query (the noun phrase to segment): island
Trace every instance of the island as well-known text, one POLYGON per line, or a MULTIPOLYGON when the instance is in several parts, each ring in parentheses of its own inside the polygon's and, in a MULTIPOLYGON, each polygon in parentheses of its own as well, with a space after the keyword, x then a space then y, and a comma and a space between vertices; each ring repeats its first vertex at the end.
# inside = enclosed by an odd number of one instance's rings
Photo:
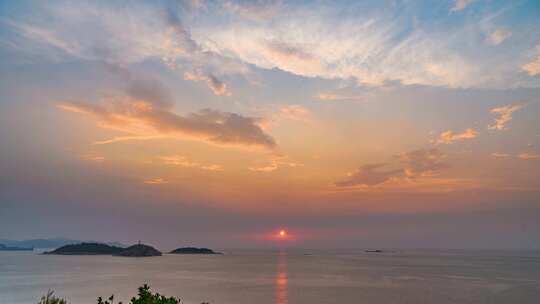
POLYGON ((0 251, 33 251, 33 248, 19 247, 15 247, 7 246, 3 244, 0 244, 0 251))
POLYGON ((51 251, 42 253, 49 255, 110 255, 128 257, 139 257, 162 256, 161 252, 150 246, 142 244, 138 244, 125 248, 99 243, 82 243, 78 244, 72 244, 63 246, 51 251))
POLYGON ((138 243, 140 244, 133 245, 125 249, 120 252, 115 254, 115 255, 119 256, 128 257, 142 257, 161 256, 162 254, 161 252, 151 246, 142 244, 138 243))
POLYGON ((100 243, 82 243, 78 244, 72 244, 63 246, 56 249, 48 252, 44 252, 44 254, 59 255, 112 255, 121 253, 125 249, 120 247, 108 245, 100 243))
POLYGON ((221 254, 223 253, 213 251, 213 250, 206 248, 186 247, 182 247, 184 248, 178 248, 170 252, 172 254, 221 254))

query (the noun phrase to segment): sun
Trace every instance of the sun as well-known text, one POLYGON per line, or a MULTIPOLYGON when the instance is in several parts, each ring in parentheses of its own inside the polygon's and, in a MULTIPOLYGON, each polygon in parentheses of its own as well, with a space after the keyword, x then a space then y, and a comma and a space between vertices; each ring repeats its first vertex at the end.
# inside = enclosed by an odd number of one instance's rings
POLYGON ((282 238, 284 238, 286 235, 286 231, 284 230, 280 230, 279 232, 279 236, 282 238))

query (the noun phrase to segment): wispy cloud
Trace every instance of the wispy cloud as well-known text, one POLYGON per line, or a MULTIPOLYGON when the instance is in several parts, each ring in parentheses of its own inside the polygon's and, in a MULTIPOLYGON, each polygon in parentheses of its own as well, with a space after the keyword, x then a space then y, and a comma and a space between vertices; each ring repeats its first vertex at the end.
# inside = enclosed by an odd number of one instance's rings
POLYGON ((469 128, 464 131, 465 132, 459 133, 453 133, 455 132, 449 130, 444 132, 439 135, 438 139, 432 141, 433 143, 438 144, 450 144, 456 141, 475 138, 479 133, 473 129, 469 128))
POLYGON ((92 153, 88 153, 90 154, 84 154, 80 156, 80 159, 83 160, 88 161, 101 162, 105 160, 105 157, 103 156, 92 153))
POLYGON ((494 152, 496 153, 492 153, 491 156, 497 158, 507 158, 511 156, 511 155, 506 153, 502 153, 494 152))
POLYGON ((310 111, 304 107, 300 105, 289 105, 285 106, 282 106, 279 110, 279 115, 284 118, 301 121, 306 121, 308 116, 310 115, 310 111))
POLYGON ((475 0, 454 0, 454 4, 452 8, 451 6, 450 12, 457 12, 463 10, 475 0))
POLYGON ((271 172, 275 171, 281 167, 286 167, 293 168, 300 167, 304 166, 304 164, 290 160, 289 156, 277 154, 270 155, 269 163, 261 166, 257 166, 249 167, 248 170, 256 172, 271 172))
POLYGON ((231 96, 232 94, 225 83, 219 79, 215 75, 209 74, 205 74, 199 71, 195 72, 184 72, 184 80, 201 81, 205 81, 214 94, 217 95, 231 96))
POLYGON ((501 43, 512 36, 512 32, 511 31, 507 29, 501 28, 502 29, 497 29, 491 33, 490 33, 488 37, 488 41, 490 44, 497 45, 501 44, 501 43))
POLYGON ((535 153, 531 153, 523 152, 525 153, 520 153, 518 156, 519 159, 526 160, 531 160, 540 159, 540 154, 535 153))
POLYGON ((283 0, 266 0, 244 1, 225 0, 221 1, 222 5, 225 9, 231 13, 240 15, 241 17, 256 21, 261 21, 270 19, 276 15, 283 6, 283 0))
MULTIPOLYGON (((167 66, 182 73, 195 69, 204 69, 204 79, 194 78, 205 81, 216 95, 229 95, 230 91, 222 80, 228 75, 249 75, 255 68, 268 69, 276 68, 299 76, 332 79, 353 80, 360 84, 379 86, 389 82, 398 82, 402 84, 468 88, 473 87, 515 87, 524 83, 538 87, 538 82, 533 79, 523 80, 518 69, 524 60, 515 56, 516 52, 496 55, 497 65, 493 64, 492 56, 485 56, 481 45, 474 45, 464 39, 471 36, 463 34, 474 30, 481 34, 482 29, 464 24, 460 26, 443 28, 423 21, 409 31, 408 18, 397 18, 395 13, 382 13, 380 9, 368 9, 349 14, 343 14, 344 9, 338 5, 314 4, 316 8, 300 4, 286 4, 281 1, 215 1, 202 4, 196 1, 192 7, 204 7, 205 16, 197 15, 199 22, 190 22, 198 10, 181 9, 184 5, 139 2, 119 8, 120 4, 113 2, 102 4, 75 1, 43 4, 40 11, 43 18, 20 17, 1 20, 16 34, 8 38, 5 44, 15 46, 20 53, 27 53, 31 59, 48 57, 58 60, 96 60, 123 65, 157 59, 167 66)), ((498 29, 487 38, 490 43, 499 44, 510 36, 509 29, 498 29)), ((538 60, 522 66, 532 76, 540 71, 538 60)), ((455 2, 451 10, 455 12, 462 10, 473 1, 460 0, 455 2)), ((418 4, 408 1, 408 5, 415 9, 418 4)), ((523 43, 514 47, 520 49, 523 43)))
POLYGON ((509 105, 495 108, 490 111, 493 114, 498 116, 496 119, 494 124, 488 126, 488 129, 493 130, 505 130, 506 128, 506 124, 512 120, 512 114, 516 111, 524 107, 524 105, 520 104, 516 104, 512 105, 509 105))
MULTIPOLYGON (((134 141, 142 141, 158 139, 167 138, 167 135, 135 135, 131 136, 116 136, 112 138, 104 140, 98 140, 93 143, 96 145, 104 145, 121 142, 134 141)), ((59 107, 67 111, 78 112, 72 107, 68 107, 65 105, 60 105, 59 107)), ((111 126, 107 126, 105 127, 109 127, 111 126)))
MULTIPOLYGON (((351 15, 345 14, 336 6, 322 6, 320 10, 314 11, 300 5, 284 14, 279 14, 270 22, 255 23, 237 19, 233 24, 221 23, 205 28, 204 33, 208 40, 199 42, 222 55, 227 55, 262 69, 279 69, 299 76, 332 79, 352 80, 361 85, 382 86, 391 81, 407 85, 420 85, 467 88, 476 87, 514 87, 522 80, 517 69, 519 62, 515 57, 497 57, 504 62, 494 67, 491 58, 479 56, 479 49, 490 47, 484 45, 477 45, 473 48, 470 41, 464 41, 467 33, 474 29, 479 36, 485 34, 481 28, 465 25, 461 27, 444 28, 436 27, 431 28, 420 26, 404 33, 403 28, 409 26, 391 14, 360 12, 351 15)), ((500 31, 493 36, 498 41, 505 39, 508 33, 500 31)), ((465 7, 469 2, 456 3, 456 11, 465 7)), ((497 51, 490 48, 489 53, 497 51)))
POLYGON ((535 76, 539 74, 540 74, 540 44, 536 46, 536 50, 538 54, 536 59, 522 66, 522 70, 526 71, 530 76, 535 76))
POLYGON ((506 153, 492 153, 491 155, 496 158, 504 159, 512 157, 512 158, 516 157, 515 158, 523 160, 533 160, 540 159, 540 154, 537 153, 523 152, 514 156, 506 153))
POLYGON ((336 186, 341 187, 364 186, 375 186, 384 183, 392 178, 392 177, 402 175, 403 171, 402 169, 382 171, 380 168, 387 164, 381 163, 376 164, 369 164, 361 166, 357 171, 350 173, 347 179, 335 183, 336 186))
POLYGON ((262 108, 259 110, 266 114, 262 115, 266 118, 261 121, 260 125, 263 130, 271 129, 271 128, 279 125, 286 121, 292 121, 310 125, 314 125, 315 121, 311 111, 302 105, 294 104, 286 105, 276 104, 268 107, 262 108))
POLYGON ((153 185, 158 185, 170 183, 168 181, 162 178, 153 178, 151 179, 147 179, 143 181, 144 184, 153 185))
POLYGON ((227 95, 226 86, 215 75, 230 74, 245 74, 250 70, 244 63, 202 47, 192 36, 188 27, 183 23, 184 19, 181 5, 169 5, 154 3, 136 3, 126 6, 116 3, 99 4, 94 2, 57 2, 41 7, 40 13, 47 18, 24 18, 0 20, 18 34, 8 42, 17 48, 19 52, 33 58, 60 61, 85 60, 100 61, 123 66, 151 59, 158 59, 173 70, 187 70, 204 67, 206 80, 213 91, 221 95, 227 95))
POLYGON ((191 168, 195 168, 203 170, 212 171, 221 171, 223 170, 222 166, 213 164, 201 164, 201 163, 188 160, 186 157, 178 155, 174 155, 170 156, 160 156, 159 158, 164 164, 184 167, 191 168))
POLYGON ((420 149, 404 153, 398 154, 397 157, 404 167, 404 171, 407 177, 411 178, 431 176, 437 175, 440 171, 449 167, 449 166, 445 161, 446 155, 438 149, 420 149))
POLYGON ((481 79, 471 77, 472 64, 457 54, 450 51, 446 46, 448 42, 436 41, 422 32, 413 33, 395 46, 390 41, 393 24, 385 25, 372 19, 361 23, 345 20, 341 25, 332 20, 326 20, 320 16, 305 15, 296 17, 316 19, 298 25, 296 20, 285 19, 276 26, 272 24, 272 31, 264 26, 238 25, 234 27, 216 28, 209 35, 215 49, 222 54, 231 54, 243 61, 265 69, 277 68, 303 77, 320 77, 330 79, 356 79, 358 83, 374 86, 379 86, 389 81, 398 81, 404 84, 418 84, 457 87, 462 86, 474 86, 470 81, 481 79), (291 47, 289 41, 296 41, 291 47))
POLYGON ((325 101, 367 101, 367 100, 366 96, 360 95, 347 95, 339 94, 332 92, 321 92, 316 95, 315 98, 325 101))

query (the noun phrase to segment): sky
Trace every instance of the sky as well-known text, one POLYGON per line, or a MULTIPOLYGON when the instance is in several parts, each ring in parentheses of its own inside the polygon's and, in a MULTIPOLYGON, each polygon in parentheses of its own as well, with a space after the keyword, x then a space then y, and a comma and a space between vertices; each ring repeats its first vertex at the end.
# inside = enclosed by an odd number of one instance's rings
POLYGON ((224 248, 279 248, 285 246, 304 248, 477 248, 540 249, 540 12, 539 1, 458 0, 454 1, 243 1, 221 0, 153 1, 54 1, 0 1, 0 238, 20 239, 62 237, 131 243, 139 240, 163 248, 191 245, 224 248), (278 237, 281 229, 288 231, 286 237, 278 237))

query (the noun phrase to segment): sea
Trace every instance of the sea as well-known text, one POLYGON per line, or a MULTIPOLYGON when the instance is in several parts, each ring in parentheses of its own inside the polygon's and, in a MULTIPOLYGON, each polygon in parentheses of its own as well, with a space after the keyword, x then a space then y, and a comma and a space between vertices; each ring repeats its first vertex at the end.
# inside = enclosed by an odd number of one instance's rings
POLYGON ((98 296, 107 298, 114 293, 116 304, 119 299, 126 304, 136 293, 139 286, 147 284, 156 292, 180 298, 184 304, 214 303, 247 304, 311 304, 334 303, 389 304, 501 303, 540 304, 540 251, 410 250, 390 250, 379 253, 360 250, 328 251, 298 250, 257 251, 243 250, 224 250, 224 255, 176 255, 166 254, 160 257, 136 258, 105 256, 69 256, 43 255, 38 252, 0 252, 0 304, 23 304, 37 303, 42 295, 51 290, 72 304, 94 304, 98 296))

